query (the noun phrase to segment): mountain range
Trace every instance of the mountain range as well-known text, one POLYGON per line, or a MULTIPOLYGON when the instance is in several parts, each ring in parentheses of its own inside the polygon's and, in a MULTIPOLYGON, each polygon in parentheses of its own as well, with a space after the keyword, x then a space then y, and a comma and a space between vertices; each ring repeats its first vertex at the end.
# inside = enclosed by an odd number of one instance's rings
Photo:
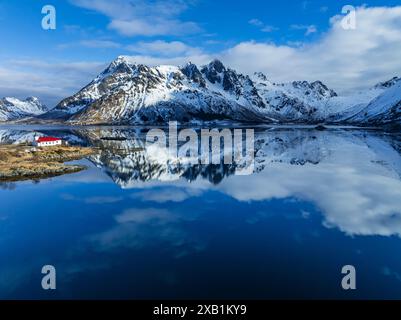
POLYGON ((48 109, 45 105, 40 102, 38 98, 34 97, 29 97, 24 100, 20 100, 16 98, 8 97, 0 99, 0 121, 7 121, 16 120, 27 117, 36 116, 40 115, 48 111, 48 109))
MULTIPOLYGON (((172 66, 160 66, 152 67, 136 63, 130 57, 120 56, 92 81, 77 93, 61 101, 56 107, 49 111, 44 108, 22 109, 19 102, 11 106, 0 102, 0 120, 6 121, 31 116, 30 121, 65 122, 69 124, 89 125, 98 124, 162 124, 169 121, 190 122, 221 120, 261 123, 341 124, 371 126, 399 124, 401 120, 401 78, 396 77, 366 90, 345 96, 339 95, 320 81, 295 81, 287 83, 275 83, 261 72, 250 76, 241 74, 225 66, 220 60, 215 60, 204 66, 199 67, 191 62, 182 67, 172 66), (18 112, 23 109, 29 112, 18 112)), ((14 101, 10 97, 0 101, 14 101)))

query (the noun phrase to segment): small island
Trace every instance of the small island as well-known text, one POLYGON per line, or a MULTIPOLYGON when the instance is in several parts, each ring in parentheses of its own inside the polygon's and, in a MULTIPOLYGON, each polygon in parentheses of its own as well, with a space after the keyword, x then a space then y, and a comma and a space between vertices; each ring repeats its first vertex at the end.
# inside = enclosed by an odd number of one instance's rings
POLYGON ((81 159, 96 153, 95 149, 60 144, 48 146, 42 146, 42 144, 35 143, 31 146, 26 144, 12 145, 0 145, 0 181, 6 182, 39 179, 43 179, 73 173, 86 169, 86 166, 76 165, 67 165, 65 162, 81 159))

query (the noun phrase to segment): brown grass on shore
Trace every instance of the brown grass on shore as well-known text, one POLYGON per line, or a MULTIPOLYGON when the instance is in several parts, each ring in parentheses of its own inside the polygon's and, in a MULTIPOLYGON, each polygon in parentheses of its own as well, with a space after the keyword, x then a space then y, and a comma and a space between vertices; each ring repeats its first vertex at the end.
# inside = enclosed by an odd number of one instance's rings
POLYGON ((0 145, 0 181, 14 181, 32 179, 43 178, 76 172, 84 169, 84 166, 70 165, 65 165, 64 162, 81 159, 97 152, 91 148, 87 148, 67 146, 57 146, 44 148, 40 148, 20 145, 0 145))

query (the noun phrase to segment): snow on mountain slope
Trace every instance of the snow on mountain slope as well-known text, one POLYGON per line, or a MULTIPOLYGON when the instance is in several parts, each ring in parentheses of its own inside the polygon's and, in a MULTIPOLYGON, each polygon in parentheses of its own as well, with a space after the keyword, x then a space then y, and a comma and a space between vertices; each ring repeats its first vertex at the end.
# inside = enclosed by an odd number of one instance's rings
POLYGON ((192 63, 182 68, 171 66, 150 67, 132 62, 128 57, 120 57, 111 63, 109 67, 78 93, 64 100, 45 117, 63 117, 74 123, 92 124, 97 123, 134 123, 165 122, 171 120, 186 122, 196 119, 207 120, 222 119, 264 121, 270 121, 261 110, 264 106, 263 102, 249 77, 240 75, 233 71, 224 67, 220 61, 214 61, 200 70, 192 63))
POLYGON ((15 120, 26 117, 39 115, 44 113, 48 111, 45 105, 40 102, 38 98, 30 97, 23 101, 16 98, 8 97, 0 99, 0 121, 4 121, 15 120))
POLYGON ((224 66, 222 62, 215 60, 201 68, 189 62, 185 67, 169 66, 160 66, 152 67, 136 63, 131 57, 120 56, 89 84, 74 95, 63 100, 54 109, 39 117, 43 119, 57 119, 74 124, 146 124, 165 123, 169 121, 188 122, 194 121, 225 120, 266 123, 297 123, 308 124, 327 123, 358 124, 364 125, 375 123, 399 121, 398 110, 393 108, 397 103, 396 92, 390 93, 400 83, 401 78, 396 77, 386 82, 382 82, 370 89, 346 96, 340 96, 320 81, 309 82, 305 81, 295 81, 288 83, 275 83, 260 72, 251 77, 244 75, 224 66))
POLYGON ((104 123, 112 124, 131 123, 162 123, 172 120, 187 122, 194 120, 230 120, 260 122, 294 121, 295 122, 319 122, 325 115, 324 109, 328 99, 337 94, 318 81, 311 83, 305 81, 286 84, 274 84, 261 74, 251 78, 224 66, 220 61, 216 60, 200 68, 191 63, 181 68, 173 66, 161 66, 153 67, 137 64, 128 57, 120 57, 88 85, 76 94, 62 101, 57 107, 44 117, 53 117, 64 118, 73 123, 89 124, 104 123))
POLYGON ((313 122, 323 120, 327 117, 327 104, 330 99, 337 96, 336 92, 326 87, 322 82, 318 81, 310 83, 306 81, 296 81, 289 83, 282 83, 278 84, 271 81, 262 73, 256 73, 253 79, 256 83, 256 87, 259 93, 263 97, 264 103, 269 107, 269 113, 274 117, 284 121, 307 122, 311 121, 313 122))
POLYGON ((327 116, 326 120, 329 122, 345 122, 357 114, 368 105, 371 101, 377 97, 386 90, 382 88, 375 87, 367 90, 357 92, 346 95, 338 96, 331 98, 327 105, 326 112, 327 112, 327 116))
MULTIPOLYGON (((328 121, 339 122, 348 122, 354 124, 366 124, 371 116, 378 111, 373 108, 366 109, 372 102, 382 95, 391 90, 396 86, 401 83, 401 78, 395 77, 387 81, 381 82, 369 89, 345 96, 334 97, 329 104, 329 115, 328 121)), ((389 111, 387 107, 380 108, 383 115, 389 111)))
POLYGON ((375 125, 379 123, 383 124, 399 122, 401 121, 401 81, 395 81, 392 85, 376 98, 372 100, 369 104, 358 113, 349 120, 353 122, 373 124, 375 125))

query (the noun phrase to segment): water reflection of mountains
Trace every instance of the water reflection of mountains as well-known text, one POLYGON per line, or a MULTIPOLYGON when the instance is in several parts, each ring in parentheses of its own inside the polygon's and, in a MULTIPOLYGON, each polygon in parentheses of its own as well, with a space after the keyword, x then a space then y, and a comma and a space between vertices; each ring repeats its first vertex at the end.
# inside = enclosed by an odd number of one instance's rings
MULTIPOLYGON (((239 163, 225 164, 214 165, 190 164, 183 158, 168 158, 159 156, 160 150, 150 152, 146 145, 146 129, 112 129, 86 128, 84 129, 44 130, 31 131, 21 130, 0 130, 0 143, 15 143, 32 140, 35 134, 48 135, 55 135, 69 141, 70 144, 97 147, 100 151, 98 155, 90 157, 89 160, 106 173, 119 185, 123 187, 129 187, 138 182, 144 182, 152 180, 169 181, 180 179, 191 181, 204 178, 214 184, 219 184, 224 179, 237 173, 239 163)), ((367 152, 376 154, 377 158, 376 164, 396 173, 401 177, 401 137, 396 135, 385 135, 379 132, 372 131, 346 130, 337 130, 319 131, 311 129, 270 129, 255 129, 255 163, 254 174, 271 169, 276 165, 284 164, 296 166, 312 165, 317 166, 322 162, 331 160, 337 162, 341 159, 342 150, 358 146, 367 152)))
MULTIPOLYGON (((217 185, 228 176, 235 175, 240 164, 236 163, 230 164, 224 164, 223 157, 223 150, 221 150, 221 163, 204 165, 200 164, 189 164, 182 158, 162 158, 158 152, 150 152, 146 145, 146 131, 136 130, 117 130, 82 130, 75 132, 75 136, 80 138, 79 143, 98 147, 101 151, 99 155, 89 158, 94 164, 105 171, 119 186, 128 187, 139 181, 143 182, 153 180, 170 181, 182 178, 188 181, 194 181, 198 179, 203 179, 217 185), (126 138, 126 140, 102 140, 106 137, 126 138), (144 151, 136 151, 142 147, 144 151)), ((255 132, 255 172, 263 171, 269 163, 278 162, 283 162, 295 165, 317 164, 325 157, 327 152, 322 146, 322 141, 317 138, 315 131, 282 131, 274 132, 263 130, 255 132)))
POLYGON ((169 181, 181 178, 190 181, 194 181, 198 179, 205 179, 214 184, 218 184, 226 177, 236 173, 237 164, 224 164, 223 161, 219 165, 211 164, 207 165, 195 164, 190 164, 182 158, 174 157, 170 157, 162 150, 150 151, 146 144, 146 131, 138 130, 88 130, 75 133, 79 136, 89 145, 94 146, 100 149, 100 154, 89 158, 97 167, 101 168, 118 184, 124 187, 128 187, 138 181, 144 182, 152 180, 160 180, 169 181), (108 137, 108 139, 103 139, 99 137, 108 137))

